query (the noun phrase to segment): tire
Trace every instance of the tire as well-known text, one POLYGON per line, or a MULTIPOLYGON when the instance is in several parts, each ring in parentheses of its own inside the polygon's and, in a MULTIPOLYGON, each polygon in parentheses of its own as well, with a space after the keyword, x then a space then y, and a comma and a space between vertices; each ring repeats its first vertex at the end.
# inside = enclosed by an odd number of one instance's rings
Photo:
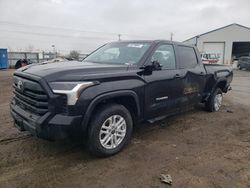
POLYGON ((93 155, 101 157, 107 157, 115 154, 119 152, 123 149, 130 139, 132 135, 133 125, 132 117, 130 113, 123 105, 117 104, 109 104, 102 107, 95 112, 95 114, 91 120, 88 131, 88 146, 89 150, 93 155), (113 124, 113 128, 111 128, 112 126, 113 124))
POLYGON ((219 111, 220 108, 222 103, 223 98, 223 94, 221 89, 219 88, 215 89, 215 90, 209 98, 207 102, 205 103, 205 107, 207 111, 214 112, 219 111))
POLYGON ((238 70, 242 70, 242 67, 241 66, 237 67, 240 69, 238 70))

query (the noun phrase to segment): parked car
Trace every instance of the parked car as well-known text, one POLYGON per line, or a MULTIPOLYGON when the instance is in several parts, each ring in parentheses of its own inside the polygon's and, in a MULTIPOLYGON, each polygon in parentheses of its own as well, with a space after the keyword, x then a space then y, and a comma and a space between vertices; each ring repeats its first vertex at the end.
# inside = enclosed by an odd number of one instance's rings
POLYGON ((42 62, 42 64, 52 63, 63 62, 69 61, 65 58, 59 57, 52 59, 42 62))
POLYGON ((34 63, 29 59, 19 59, 16 63, 15 65, 15 69, 17 69, 28 65, 34 63))
POLYGON ((218 58, 217 54, 211 53, 201 53, 202 62, 206 64, 208 64, 215 63, 215 64, 219 62, 219 56, 218 58))
POLYGON ((241 69, 245 69, 250 70, 250 57, 248 56, 242 56, 244 57, 240 57, 238 63, 238 67, 241 71, 241 69))
POLYGON ((214 113, 219 110, 222 104, 223 94, 229 90, 233 75, 232 69, 228 66, 208 64, 202 64, 199 52, 195 47, 175 42, 158 40, 160 41, 125 41, 106 44, 92 53, 81 62, 43 64, 27 66, 17 70, 14 74, 14 97, 10 105, 11 111, 15 126, 22 131, 28 131, 37 137, 52 140, 63 139, 74 131, 87 138, 87 144, 91 152, 98 156, 110 156, 122 150, 131 138, 134 126, 146 121, 152 122, 186 111, 199 103, 204 103, 207 110, 214 113))

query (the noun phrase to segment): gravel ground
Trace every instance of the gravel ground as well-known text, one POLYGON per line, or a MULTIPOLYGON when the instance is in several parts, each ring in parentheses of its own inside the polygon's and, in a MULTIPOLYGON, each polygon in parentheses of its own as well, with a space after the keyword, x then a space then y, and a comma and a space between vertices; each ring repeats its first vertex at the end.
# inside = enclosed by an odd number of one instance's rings
POLYGON ((0 180, 0 187, 84 187, 88 188, 101 187, 168 187, 158 180, 161 173, 171 174, 173 181, 172 187, 188 187, 192 188, 209 187, 235 187, 239 188, 250 187, 250 72, 244 71, 236 71, 232 86, 233 90, 226 95, 221 110, 216 113, 205 112, 201 106, 189 112, 152 124, 145 124, 136 129, 132 141, 120 154, 109 158, 101 159, 90 156, 83 145, 78 143, 67 140, 58 142, 49 142, 32 137, 29 133, 21 132, 14 128, 9 112, 9 101, 11 97, 12 70, 2 71, 0 73, 0 180))

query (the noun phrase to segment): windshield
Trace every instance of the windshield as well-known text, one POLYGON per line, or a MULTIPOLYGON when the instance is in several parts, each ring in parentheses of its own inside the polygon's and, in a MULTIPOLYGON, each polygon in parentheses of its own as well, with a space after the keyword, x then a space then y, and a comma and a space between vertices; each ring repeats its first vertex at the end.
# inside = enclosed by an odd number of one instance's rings
POLYGON ((139 62, 139 61, 147 50, 149 48, 150 44, 149 42, 116 42, 118 43, 113 43, 107 44, 94 52, 84 59, 83 61, 98 63, 119 64, 121 65, 126 63, 131 64, 135 64, 139 62))

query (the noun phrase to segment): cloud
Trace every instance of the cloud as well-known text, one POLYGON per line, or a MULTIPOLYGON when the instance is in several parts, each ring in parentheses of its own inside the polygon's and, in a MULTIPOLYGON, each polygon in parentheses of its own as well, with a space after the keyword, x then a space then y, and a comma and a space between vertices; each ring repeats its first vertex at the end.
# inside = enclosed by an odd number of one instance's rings
POLYGON ((12 49, 24 49, 29 45, 33 45, 36 49, 51 50, 51 44, 54 43, 59 50, 66 52, 72 49, 79 50, 83 52, 87 52, 108 41, 117 40, 117 35, 122 33, 122 39, 169 39, 172 31, 174 34, 174 40, 181 41, 198 34, 232 23, 237 22, 244 25, 249 26, 250 14, 249 8, 250 4, 249 0, 169 0, 156 0, 152 1, 138 0, 130 0, 126 1, 116 0, 107 0, 103 1, 97 0, 84 0, 86 1, 74 0, 69 1, 63 0, 22 0, 22 2, 15 0, 0 0, 0 7, 2 7, 0 14, 0 47, 6 47, 11 46, 12 49), (5 22, 26 24, 26 26, 11 24, 2 24, 3 20, 5 22), (13 31, 8 33, 6 30, 13 31), (36 27, 38 26, 47 26, 45 27, 36 27))

